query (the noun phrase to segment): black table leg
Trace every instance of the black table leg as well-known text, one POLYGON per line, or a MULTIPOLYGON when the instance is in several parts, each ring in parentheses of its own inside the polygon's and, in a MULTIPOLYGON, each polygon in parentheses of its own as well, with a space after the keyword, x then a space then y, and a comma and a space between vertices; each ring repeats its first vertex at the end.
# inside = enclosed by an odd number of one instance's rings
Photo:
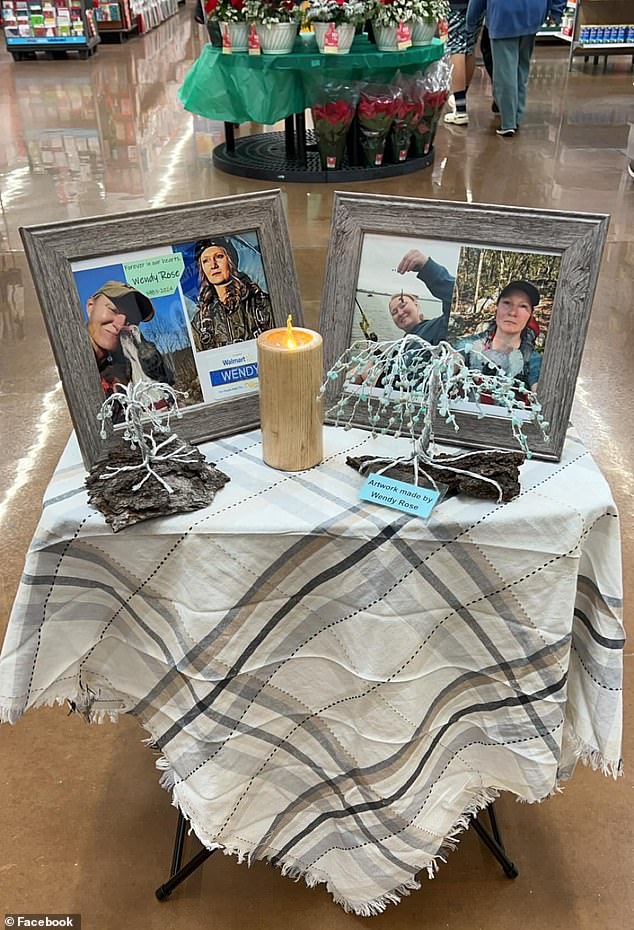
POLYGON ((497 819, 495 815, 494 805, 492 801, 488 808, 489 818, 491 826, 491 833, 478 821, 476 814, 472 819, 472 825, 481 840, 486 846, 502 867, 505 874, 509 879, 514 879, 518 877, 519 871, 517 867, 509 857, 504 847, 497 819))
POLYGON ((224 125, 225 129, 226 151, 232 154, 235 152, 235 143, 234 122, 225 122, 224 125))
POLYGON ((297 155, 300 162, 304 165, 306 165, 306 135, 305 116, 303 112, 295 114, 296 139, 297 141, 297 155))
POLYGON ((179 811, 170 875, 169 879, 155 890, 155 897, 161 901, 166 900, 171 895, 172 891, 195 871, 213 854, 214 850, 203 848, 183 866, 181 865, 186 828, 186 823, 183 815, 179 811))
POLYGON ((294 118, 292 115, 285 118, 285 148, 286 156, 290 158, 294 157, 296 152, 295 147, 295 131, 294 118))

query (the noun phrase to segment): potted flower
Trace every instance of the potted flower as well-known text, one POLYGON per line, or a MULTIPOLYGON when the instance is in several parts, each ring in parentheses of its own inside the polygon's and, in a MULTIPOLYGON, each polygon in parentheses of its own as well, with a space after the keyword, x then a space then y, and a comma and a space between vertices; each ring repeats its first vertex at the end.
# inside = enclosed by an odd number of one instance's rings
POLYGON ((449 7, 447 0, 375 0, 372 16, 373 28, 377 46, 380 50, 389 51, 398 49, 397 30, 401 24, 407 25, 411 34, 413 45, 424 45, 432 42, 438 20, 448 15, 449 7))
POLYGON ((419 46, 431 44, 436 32, 438 21, 449 18, 450 6, 448 0, 410 0, 409 4, 412 14, 409 24, 412 36, 412 45, 419 46))
POLYGON ((302 16, 302 3, 295 0, 246 0, 245 5, 246 16, 247 20, 255 22, 261 48, 263 54, 289 54, 293 49, 294 42, 298 32, 299 22, 302 16))
POLYGON ((208 19, 219 23, 223 41, 228 34, 231 50, 235 52, 247 52, 248 25, 246 19, 245 0, 207 0, 205 7, 208 19))
POLYGON ((365 21, 368 16, 369 3, 365 0, 311 0, 306 15, 307 20, 313 24, 317 45, 321 52, 332 50, 336 51, 340 54, 348 53, 352 44, 357 26, 365 21))

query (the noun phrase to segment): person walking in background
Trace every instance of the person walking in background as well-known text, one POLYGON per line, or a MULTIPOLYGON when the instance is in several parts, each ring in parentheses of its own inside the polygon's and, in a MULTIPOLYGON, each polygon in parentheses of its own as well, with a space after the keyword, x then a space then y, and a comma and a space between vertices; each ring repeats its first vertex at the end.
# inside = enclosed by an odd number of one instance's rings
MULTIPOLYGON (((493 86, 493 64, 490 38, 486 22, 482 28, 480 39, 480 50, 484 66, 492 86, 493 86)), ((493 112, 498 113, 499 109, 494 98, 492 105, 493 112)))
POLYGON ((445 122, 456 125, 467 125, 469 121, 467 110, 467 92, 473 76, 475 65, 475 56, 474 52, 483 18, 484 12, 480 15, 479 21, 474 20, 471 28, 467 28, 466 19, 468 0, 450 0, 450 12, 448 21, 449 27, 446 50, 451 55, 452 73, 453 103, 452 110, 443 116, 445 122))
POLYGON ((466 18, 466 31, 478 29, 485 14, 490 37, 493 62, 493 84, 494 100, 500 112, 500 127, 497 131, 498 135, 506 137, 513 136, 521 122, 525 107, 531 58, 537 33, 548 18, 559 24, 567 0, 469 0, 466 18))

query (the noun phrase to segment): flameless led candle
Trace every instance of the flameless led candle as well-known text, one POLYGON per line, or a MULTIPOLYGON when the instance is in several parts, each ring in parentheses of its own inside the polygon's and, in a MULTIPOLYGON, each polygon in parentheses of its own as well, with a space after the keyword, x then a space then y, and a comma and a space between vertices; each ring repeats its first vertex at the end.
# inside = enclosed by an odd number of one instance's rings
POLYGON ((321 462, 323 455, 323 415, 321 402, 318 398, 323 372, 323 348, 322 337, 314 331, 293 327, 290 314, 285 328, 273 329, 263 333, 257 338, 260 400, 260 413, 264 462, 272 467, 287 471, 301 471, 321 462))

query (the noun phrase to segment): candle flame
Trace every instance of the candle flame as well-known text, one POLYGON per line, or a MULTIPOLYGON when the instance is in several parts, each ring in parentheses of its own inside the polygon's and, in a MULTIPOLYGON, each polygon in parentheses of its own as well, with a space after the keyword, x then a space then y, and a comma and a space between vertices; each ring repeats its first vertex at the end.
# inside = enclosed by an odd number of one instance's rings
POLYGON ((287 339, 286 344, 289 349, 296 348, 297 344, 293 330, 292 325, 292 314, 289 314, 287 318, 287 339))

